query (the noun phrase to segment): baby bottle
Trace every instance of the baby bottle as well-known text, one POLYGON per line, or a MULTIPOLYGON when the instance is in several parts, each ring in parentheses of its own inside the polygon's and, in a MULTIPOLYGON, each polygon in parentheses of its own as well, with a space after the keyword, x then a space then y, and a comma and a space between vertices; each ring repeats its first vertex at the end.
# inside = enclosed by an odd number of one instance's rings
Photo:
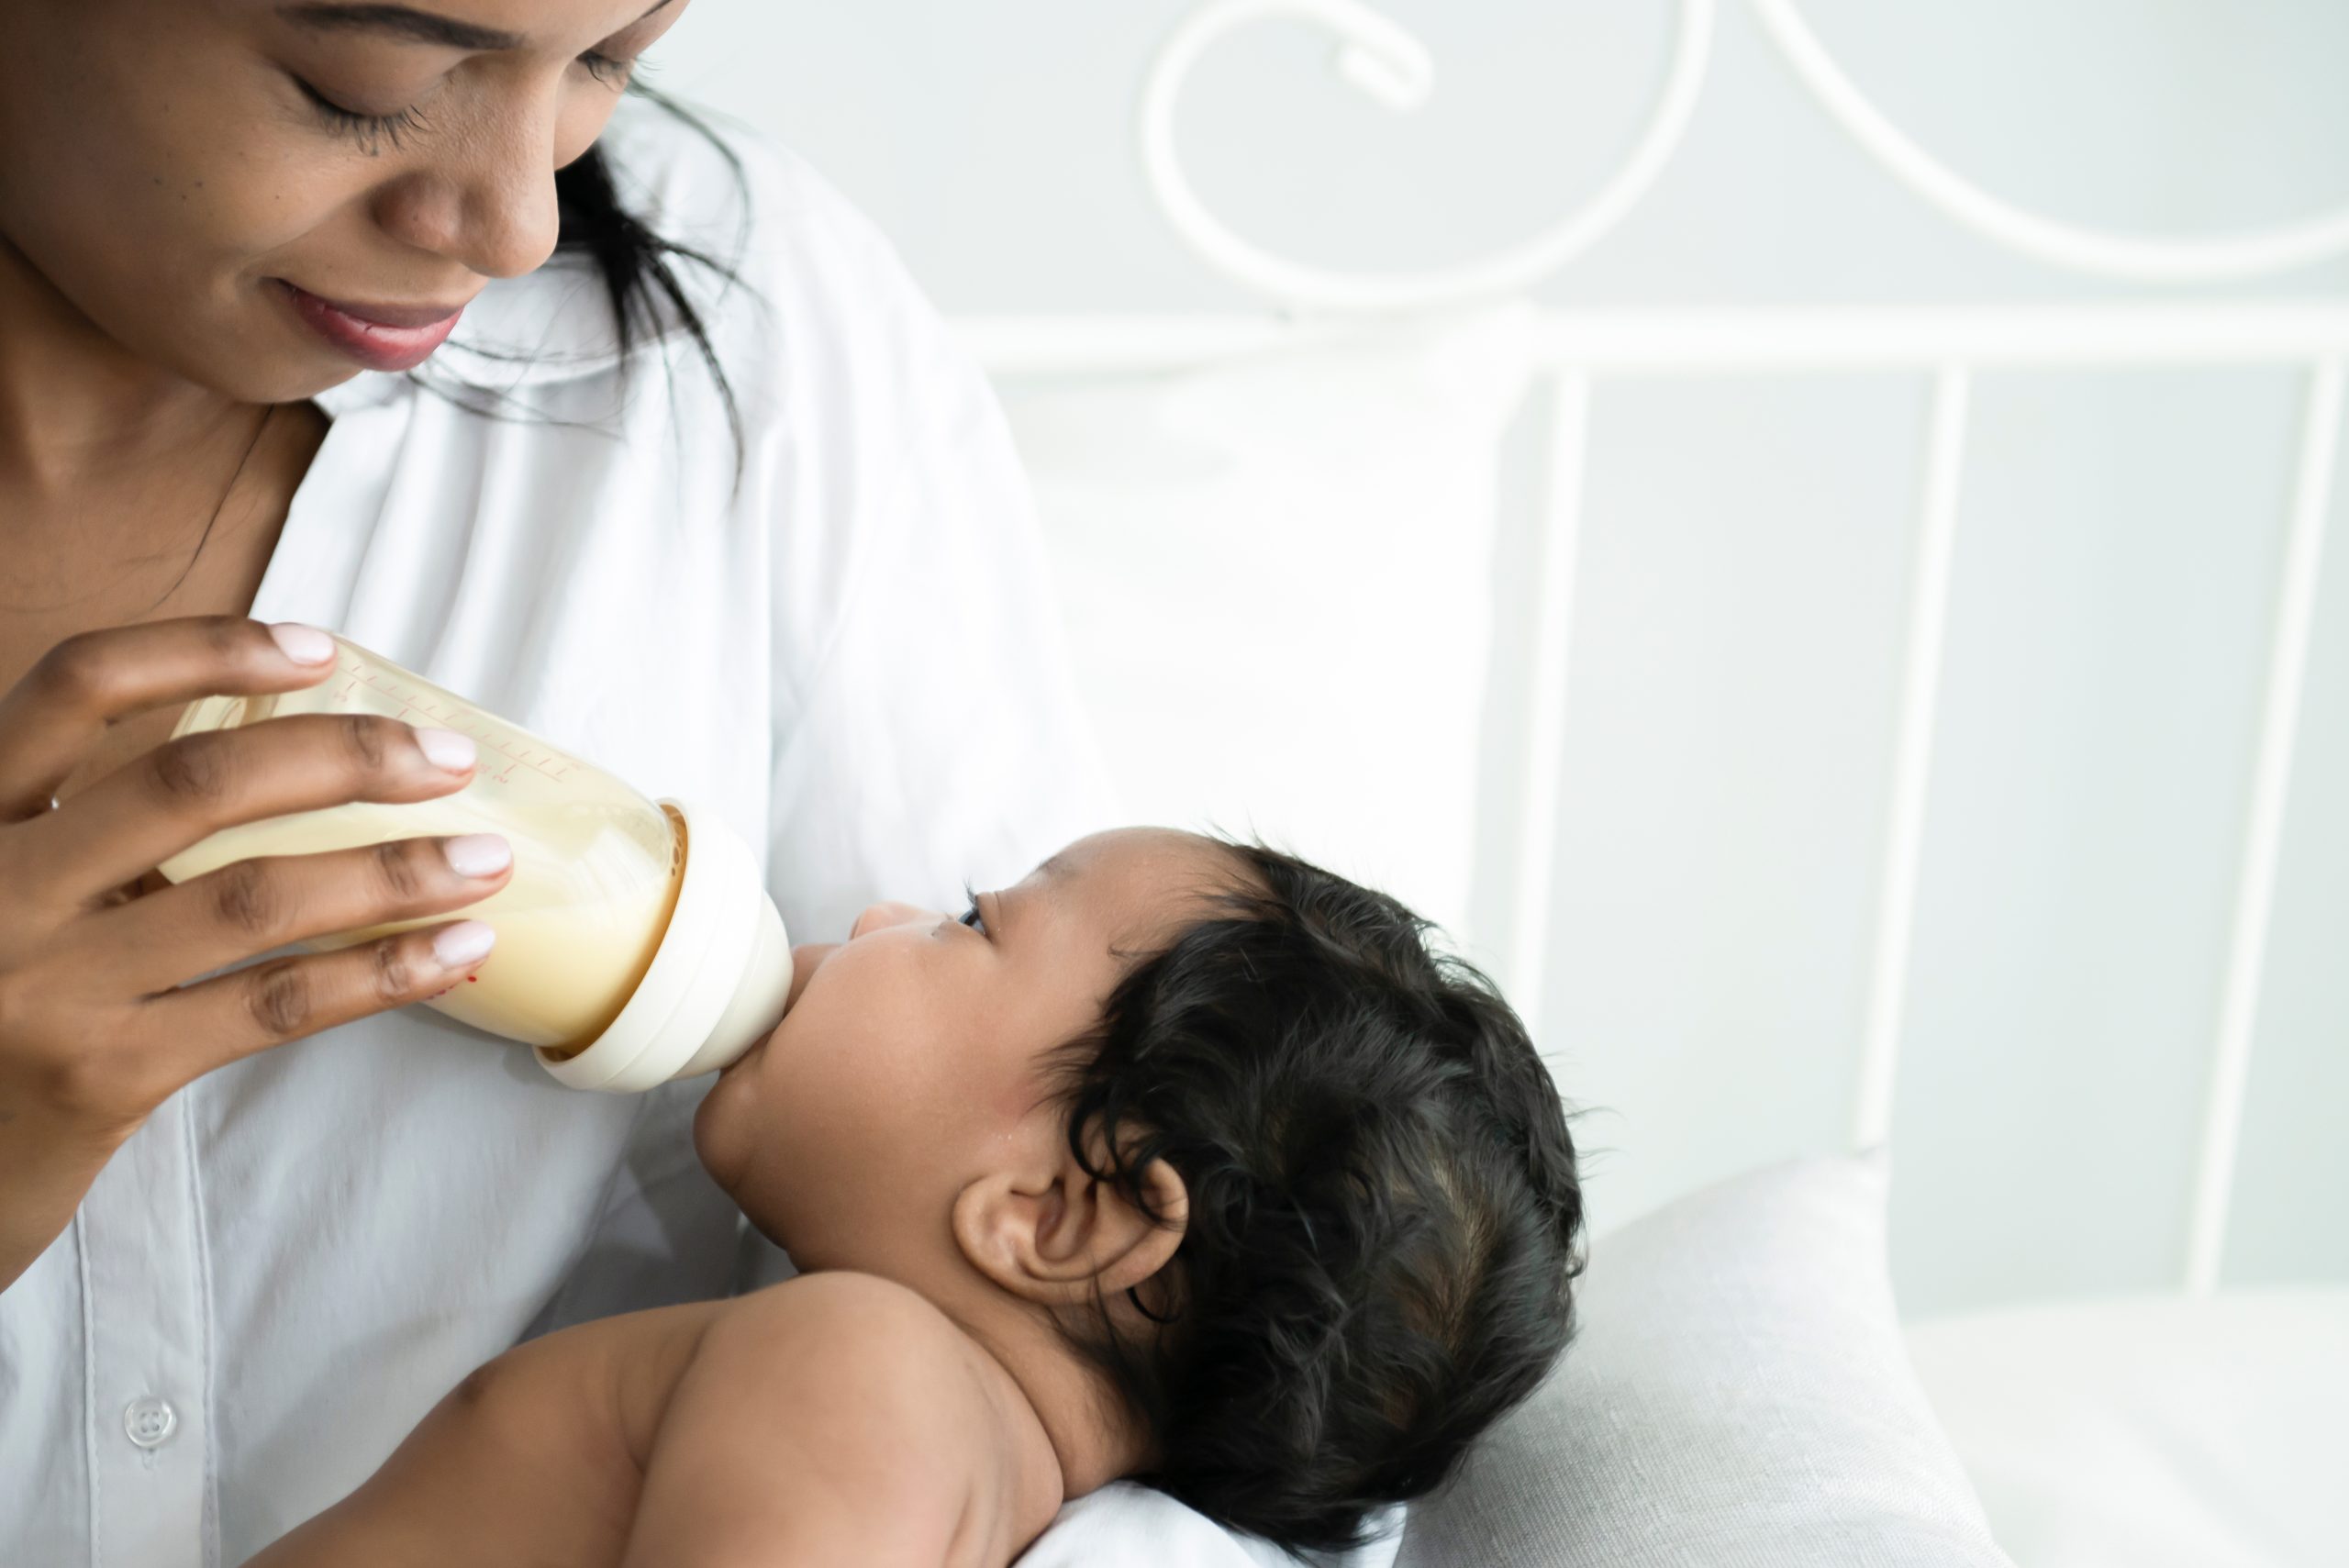
MULTIPOLYGON (((678 800, 650 801, 619 780, 340 637, 335 675, 306 690, 254 696, 215 696, 190 705, 173 737, 307 713, 368 713, 463 732, 478 744, 481 762, 464 789, 431 801, 393 804, 357 802, 225 828, 162 863, 161 873, 177 883, 245 858, 347 849, 406 837, 496 832, 511 843, 515 865, 506 886, 461 912, 492 926, 498 937, 491 955, 469 979, 426 1004, 473 1026, 529 1045, 547 1072, 573 1088, 630 1093, 722 1067, 740 1056, 782 1018, 793 967, 785 930, 751 849, 711 811, 678 800)), ((332 950, 452 917, 444 915, 368 927, 309 943, 332 950)))

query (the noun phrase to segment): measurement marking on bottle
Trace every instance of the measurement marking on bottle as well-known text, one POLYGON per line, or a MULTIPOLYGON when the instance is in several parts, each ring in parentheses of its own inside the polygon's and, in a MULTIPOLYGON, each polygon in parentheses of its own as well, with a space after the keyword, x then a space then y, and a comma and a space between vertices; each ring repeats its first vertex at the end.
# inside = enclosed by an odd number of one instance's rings
POLYGON ((397 718, 408 722, 411 714, 421 714, 442 727, 457 729, 507 759, 504 767, 484 776, 496 784, 511 784, 518 767, 528 767, 554 783, 563 783, 574 765, 573 759, 538 748, 512 744, 495 726, 450 713, 441 704, 411 688, 382 679, 363 665, 354 662, 343 668, 350 679, 340 695, 349 698, 361 684, 402 706, 397 718))

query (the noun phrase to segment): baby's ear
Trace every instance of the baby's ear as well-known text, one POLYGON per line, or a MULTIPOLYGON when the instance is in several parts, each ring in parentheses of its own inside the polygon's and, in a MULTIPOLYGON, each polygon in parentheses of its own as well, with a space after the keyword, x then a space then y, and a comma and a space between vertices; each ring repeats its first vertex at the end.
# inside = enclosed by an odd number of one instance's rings
POLYGON ((1152 1160, 1138 1175, 1147 1208, 1111 1183, 1093 1177, 1062 1140, 1057 1140, 1058 1157, 1041 1156, 1026 1171, 998 1171, 974 1180, 958 1195, 951 1220, 957 1243, 970 1263, 1002 1290, 1040 1305, 1059 1307, 1114 1297, 1149 1280, 1168 1263, 1182 1240, 1187 1218, 1187 1191, 1179 1174, 1163 1160, 1152 1160))

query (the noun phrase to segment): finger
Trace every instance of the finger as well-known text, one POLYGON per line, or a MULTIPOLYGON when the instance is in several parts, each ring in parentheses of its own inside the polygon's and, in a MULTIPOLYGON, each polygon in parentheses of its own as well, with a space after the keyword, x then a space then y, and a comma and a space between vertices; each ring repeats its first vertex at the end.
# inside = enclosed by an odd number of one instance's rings
POLYGON ((150 998, 141 1006, 158 1040, 167 1041, 176 1081, 187 1081, 244 1056, 387 1009, 429 998, 480 967, 495 938, 490 928, 479 921, 462 921, 405 931, 338 951, 271 960, 150 998))
POLYGON ((120 957, 121 973, 138 994, 158 994, 197 975, 288 943, 448 914, 495 893, 511 879, 512 854, 504 839, 484 833, 457 838, 417 838, 316 854, 259 858, 238 862, 99 915, 90 922, 89 936, 120 957))
MULTIPOLYGON (((26 860, 44 888, 62 888, 77 898, 96 898, 221 829, 262 819, 356 802, 402 805, 451 794, 470 781, 477 757, 473 741, 451 730, 417 729, 400 720, 363 714, 313 714, 269 719, 239 729, 195 733, 173 740, 120 767, 42 818, 24 824, 26 860)), ((393 813, 379 837, 393 837, 411 828, 393 813)))
POLYGON ((196 617, 94 631, 59 642, 0 699, 0 821, 18 820, 46 810, 49 801, 112 723, 153 708, 214 695, 260 695, 312 685, 334 670, 338 650, 325 632, 291 623, 274 627, 236 617, 196 617))

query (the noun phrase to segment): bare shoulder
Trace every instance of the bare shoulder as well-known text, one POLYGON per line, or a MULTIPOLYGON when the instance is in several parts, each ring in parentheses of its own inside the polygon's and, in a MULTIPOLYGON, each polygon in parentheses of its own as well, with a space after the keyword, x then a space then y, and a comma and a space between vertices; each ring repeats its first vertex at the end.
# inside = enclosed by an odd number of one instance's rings
MULTIPOLYGON (((852 1396, 882 1414, 910 1399, 935 1414, 954 1401, 982 1396, 974 1346, 960 1328, 917 1292, 873 1275, 825 1272, 796 1278, 737 1299, 706 1329, 694 1362, 696 1370, 721 1370, 735 1385, 788 1393, 791 1418, 798 1420, 811 1401, 831 1395, 852 1396)), ((757 1412, 745 1401, 744 1418, 756 1419, 757 1412)))
MULTIPOLYGON (((1001 1451, 989 1438, 997 1418, 977 1348, 952 1320, 915 1291, 873 1275, 829 1272, 800 1277, 740 1298, 705 1332, 687 1381, 698 1379, 706 1396, 668 1418, 693 1422, 701 1437, 768 1443, 785 1427, 795 1440, 810 1438, 843 1454, 876 1451, 897 1455, 900 1462, 860 1480, 879 1492, 947 1476, 981 1484, 973 1463, 1001 1451)), ((677 1436, 664 1421, 662 1441, 677 1436)))
POLYGON ((389 1568, 395 1564, 538 1560, 595 1564, 618 1562, 631 1526, 656 1411, 696 1352, 704 1324, 726 1303, 667 1307, 579 1325, 511 1349, 467 1375, 437 1404, 374 1474, 349 1496, 295 1530, 255 1559, 250 1568, 389 1568))
POLYGON ((707 1325, 662 1419, 627 1560, 630 1565, 691 1561, 841 1562, 934 1565, 1008 1561, 1010 1518, 1006 1500, 1029 1492, 1034 1445, 1019 1423, 1033 1415, 1003 1396, 1000 1372, 953 1322, 915 1292, 874 1276, 828 1272, 798 1278, 736 1300, 707 1325))
POLYGON ((886 1326, 892 1332, 935 1336, 941 1346, 963 1336, 952 1321, 917 1291, 876 1275, 841 1270, 803 1274, 728 1302, 724 1319, 740 1324, 796 1325, 803 1329, 818 1324, 836 1329, 850 1329, 863 1321, 886 1326))

